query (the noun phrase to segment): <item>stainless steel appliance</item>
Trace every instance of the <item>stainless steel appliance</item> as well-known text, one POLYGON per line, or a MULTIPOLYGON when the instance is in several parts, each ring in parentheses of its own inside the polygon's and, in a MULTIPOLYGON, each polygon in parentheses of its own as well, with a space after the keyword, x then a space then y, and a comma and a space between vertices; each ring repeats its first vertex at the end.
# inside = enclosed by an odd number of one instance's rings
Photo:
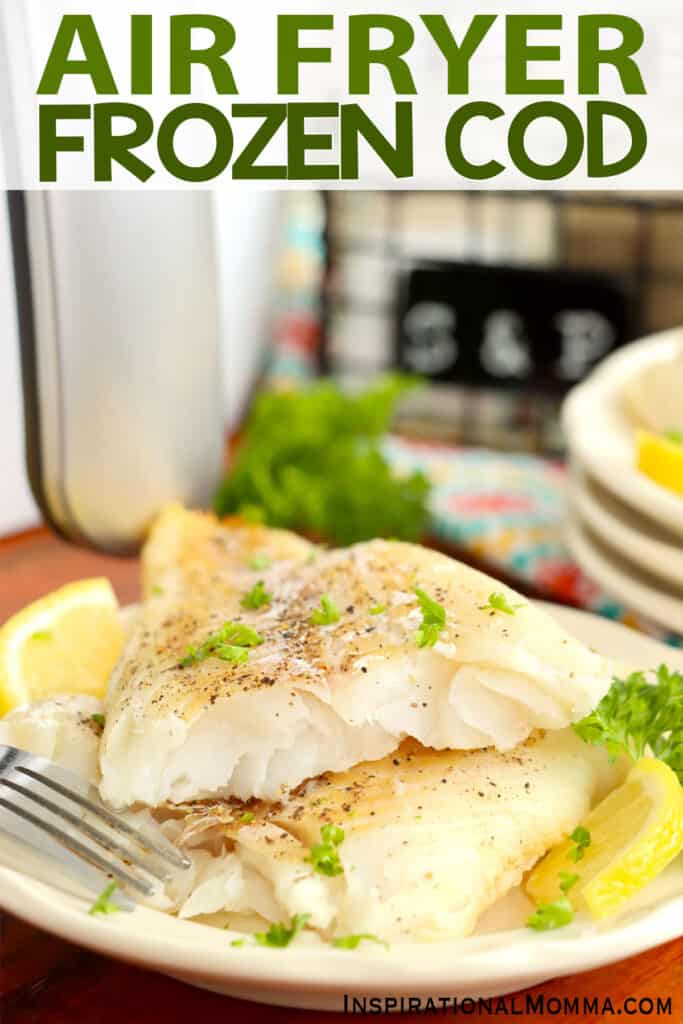
POLYGON ((211 194, 200 192, 38 192, 9 192, 15 276, 19 311, 28 468, 33 493, 47 521, 65 538, 113 552, 128 552, 136 549, 152 516, 169 500, 206 505, 221 474, 223 449, 222 373, 219 363, 219 301, 211 194))

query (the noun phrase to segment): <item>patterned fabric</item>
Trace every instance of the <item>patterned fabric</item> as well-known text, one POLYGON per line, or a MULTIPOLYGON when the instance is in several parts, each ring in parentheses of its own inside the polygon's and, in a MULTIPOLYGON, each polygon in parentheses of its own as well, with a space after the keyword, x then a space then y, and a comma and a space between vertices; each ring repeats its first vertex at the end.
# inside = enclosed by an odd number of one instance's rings
POLYGON ((285 209, 282 252, 279 263, 275 337, 267 374, 269 386, 277 388, 291 387, 313 377, 317 373, 321 336, 322 312, 322 285, 325 267, 324 228, 324 211, 320 196, 314 192, 289 193, 284 199, 285 209))

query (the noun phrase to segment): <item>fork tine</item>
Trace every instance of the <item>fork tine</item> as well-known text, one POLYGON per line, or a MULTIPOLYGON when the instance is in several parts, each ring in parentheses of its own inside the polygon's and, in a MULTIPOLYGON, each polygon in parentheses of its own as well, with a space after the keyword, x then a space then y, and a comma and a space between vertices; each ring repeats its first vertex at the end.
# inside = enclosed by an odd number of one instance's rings
POLYGON ((48 776, 21 765, 14 768, 17 773, 22 773, 39 782, 82 807, 106 822, 121 833, 130 837, 139 843, 142 847, 153 851, 168 862, 174 867, 187 868, 191 867, 191 860, 174 849, 170 844, 166 845, 159 842, 135 828, 123 819, 97 803, 66 787, 48 776))
POLYGON ((168 881, 171 876, 168 872, 148 864, 146 860, 134 851, 124 846, 103 832, 59 805, 43 797, 33 790, 6 779, 0 778, 0 784, 5 786, 34 802, 59 818, 67 822, 111 853, 117 854, 137 867, 147 872, 161 882, 168 881))
POLYGON ((0 806, 28 822, 49 835, 62 845, 96 866, 108 875, 116 877, 120 881, 130 886, 145 895, 151 895, 154 890, 154 886, 145 880, 134 876, 121 869, 118 865, 105 859, 96 851, 87 846, 68 833, 35 816, 30 812, 6 799, 0 797, 0 806))

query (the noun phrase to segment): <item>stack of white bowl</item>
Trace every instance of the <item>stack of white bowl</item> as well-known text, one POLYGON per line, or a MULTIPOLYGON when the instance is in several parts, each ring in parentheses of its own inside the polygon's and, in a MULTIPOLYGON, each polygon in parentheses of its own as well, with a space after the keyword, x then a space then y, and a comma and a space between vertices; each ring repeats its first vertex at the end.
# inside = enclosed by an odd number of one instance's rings
MULTIPOLYGON (((636 421, 626 399, 655 363, 673 364, 683 353, 683 329, 676 329, 640 341, 621 349, 603 362, 586 380, 571 391, 563 406, 562 420, 570 454, 570 465, 567 540, 571 553, 586 574, 623 605, 676 633, 683 634, 683 497, 656 484, 636 468, 636 421)), ((679 398, 683 412, 683 389, 679 398)))

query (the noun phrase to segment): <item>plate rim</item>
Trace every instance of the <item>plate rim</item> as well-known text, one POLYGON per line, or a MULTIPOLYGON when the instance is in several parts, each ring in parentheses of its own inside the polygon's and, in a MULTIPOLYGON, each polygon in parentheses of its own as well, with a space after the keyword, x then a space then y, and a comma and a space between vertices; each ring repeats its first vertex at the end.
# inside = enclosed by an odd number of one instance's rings
POLYGON ((648 583, 631 577, 627 569, 611 564, 608 559, 595 545, 588 530, 574 511, 569 508, 564 532, 566 544, 572 557, 586 574, 615 599, 626 604, 639 614, 676 634, 683 635, 683 601, 672 595, 660 593, 648 583))
MULTIPOLYGON (((578 517, 609 547, 646 571, 656 575, 665 583, 679 578, 683 581, 683 549, 638 531, 603 505, 599 496, 593 493, 591 477, 577 461, 570 468, 570 485, 568 491, 570 506, 574 506, 578 517)), ((625 506, 625 513, 636 512, 625 506)))
MULTIPOLYGON (((488 936, 446 942, 397 944, 388 951, 377 951, 372 947, 354 951, 302 946, 273 950, 251 945, 232 951, 226 936, 224 948, 214 948, 200 941, 195 945, 167 930, 151 934, 140 930, 134 937, 125 926, 125 915, 102 919, 85 914, 77 897, 69 896, 53 908, 49 931, 61 938, 112 957, 151 967, 163 973, 172 972, 213 982, 253 983, 299 990, 303 984, 308 992, 337 993, 341 982, 326 970, 312 978, 312 968, 328 968, 333 961, 347 966, 342 983, 350 989, 361 984, 365 993, 384 992, 397 982, 394 972, 400 967, 399 985, 427 986, 432 992, 434 984, 480 984, 529 978, 532 984, 542 974, 544 954, 554 959, 552 977, 564 976, 615 962, 683 936, 683 894, 660 905, 618 929, 599 930, 598 926, 571 926, 572 932, 530 935, 520 928, 498 933, 509 939, 520 937, 519 943, 502 948, 494 945, 488 950, 467 950, 466 945, 488 936), (466 975, 460 982, 452 980, 454 973, 466 967, 466 975), (431 954, 421 962, 415 955, 416 948, 431 954), (558 948, 562 949, 565 958, 558 960, 558 948), (97 941, 104 934, 106 942, 97 941), (190 963, 196 957, 201 963, 190 963)), ((3 909, 45 931, 47 926, 32 911, 20 910, 11 898, 3 901, 3 909)), ((0 868, 0 877, 15 876, 15 896, 28 889, 32 880, 6 868, 0 868)), ((184 931, 197 929, 197 937, 207 930, 222 935, 221 931, 196 922, 182 921, 184 931)), ((169 916, 146 907, 138 907, 134 913, 149 919, 169 916)), ((33 883, 48 893, 52 889, 44 883, 33 883)))

